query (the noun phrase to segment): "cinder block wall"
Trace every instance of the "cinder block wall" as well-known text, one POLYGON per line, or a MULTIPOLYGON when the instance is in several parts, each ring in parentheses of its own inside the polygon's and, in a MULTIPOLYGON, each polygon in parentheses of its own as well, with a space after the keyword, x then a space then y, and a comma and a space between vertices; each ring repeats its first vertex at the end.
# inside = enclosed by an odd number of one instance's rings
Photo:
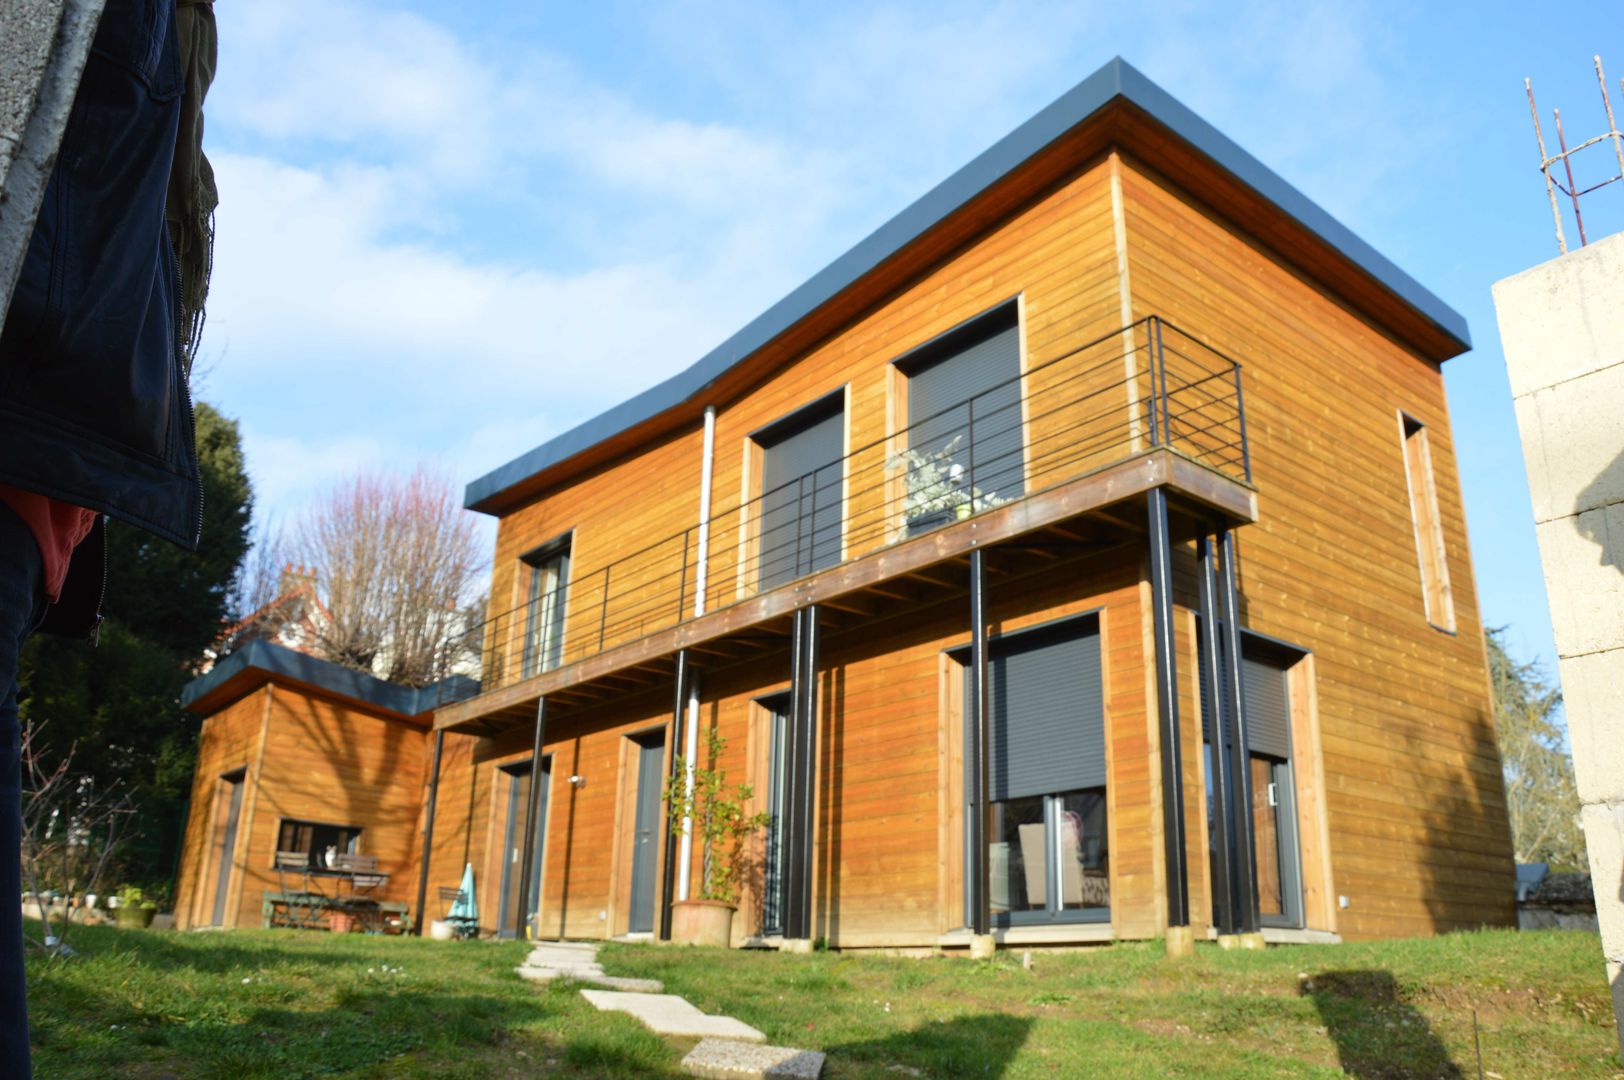
POLYGON ((1567 254, 1495 284, 1493 292, 1529 478, 1539 545, 1553 621, 1577 784, 1609 977, 1624 1050, 1624 233, 1567 254))

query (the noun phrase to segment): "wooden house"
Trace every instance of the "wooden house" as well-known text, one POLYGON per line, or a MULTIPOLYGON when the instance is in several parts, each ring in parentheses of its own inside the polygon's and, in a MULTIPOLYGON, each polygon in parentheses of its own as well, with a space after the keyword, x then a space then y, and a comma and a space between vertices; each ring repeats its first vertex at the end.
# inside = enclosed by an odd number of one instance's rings
POLYGON ((338 728, 372 708, 378 737, 400 740, 398 833, 367 825, 419 873, 416 906, 474 866, 486 930, 549 937, 664 936, 672 902, 697 892, 700 850, 669 835, 659 788, 709 727, 727 739, 725 768, 774 819, 753 847, 734 943, 954 948, 986 934, 1005 944, 1245 934, 1281 941, 1391 936, 1514 922, 1512 859, 1480 623, 1441 365, 1470 347, 1463 318, 1131 67, 1118 60, 1093 74, 685 371, 468 485, 468 506, 499 520, 479 690, 440 696, 416 718, 273 672, 193 700, 208 719, 181 890, 201 922, 215 879, 244 897, 265 877, 263 843, 231 875, 219 822, 231 768, 258 776, 257 836, 278 755, 309 779, 338 728), (282 751, 270 749, 290 718, 310 725, 282 751))

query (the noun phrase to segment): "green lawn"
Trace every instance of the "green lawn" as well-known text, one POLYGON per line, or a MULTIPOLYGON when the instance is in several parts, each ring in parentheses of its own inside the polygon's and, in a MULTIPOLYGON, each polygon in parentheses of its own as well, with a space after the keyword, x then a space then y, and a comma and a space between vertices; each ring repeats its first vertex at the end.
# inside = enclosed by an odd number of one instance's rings
MULTIPOLYGON (((706 1011, 729 1013, 763 1030, 773 1043, 826 1050, 826 1077, 1300 1076, 1477 1077, 1473 1012, 1487 1077, 1622 1077, 1598 941, 1585 934, 1487 932, 1377 944, 1279 947, 1260 953, 1231 953, 1204 946, 1192 961, 1168 962, 1155 945, 1124 945, 1065 953, 1003 953, 993 962, 819 953, 810 956, 608 945, 599 956, 611 973, 657 977, 706 1011)), ((636 1077, 673 1075, 687 1044, 660 1040, 624 1015, 596 1013, 568 986, 532 986, 511 973, 528 950, 517 943, 456 943, 275 931, 181 934, 79 927, 69 939, 81 955, 69 961, 30 960, 36 1072, 41 1077, 523 1076, 636 1077)))

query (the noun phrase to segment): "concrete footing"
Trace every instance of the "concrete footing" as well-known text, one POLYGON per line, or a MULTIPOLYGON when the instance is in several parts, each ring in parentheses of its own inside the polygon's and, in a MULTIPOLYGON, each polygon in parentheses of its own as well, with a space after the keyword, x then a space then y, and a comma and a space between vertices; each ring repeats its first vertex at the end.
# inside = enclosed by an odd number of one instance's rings
POLYGON ((1268 947, 1262 932, 1247 933, 1226 935, 1218 935, 1217 942, 1222 949, 1262 950, 1268 947))
POLYGON ((1165 940, 1166 955, 1170 958, 1180 958, 1193 956, 1195 952, 1195 941, 1192 926, 1169 926, 1166 931, 1165 940))
POLYGON ((779 951, 786 953, 798 955, 810 955, 814 950, 813 941, 809 939, 784 939, 779 946, 779 951))
POLYGON ((970 937, 969 950, 969 956, 973 959, 989 959, 993 957, 997 950, 996 938, 992 935, 974 935, 970 937))

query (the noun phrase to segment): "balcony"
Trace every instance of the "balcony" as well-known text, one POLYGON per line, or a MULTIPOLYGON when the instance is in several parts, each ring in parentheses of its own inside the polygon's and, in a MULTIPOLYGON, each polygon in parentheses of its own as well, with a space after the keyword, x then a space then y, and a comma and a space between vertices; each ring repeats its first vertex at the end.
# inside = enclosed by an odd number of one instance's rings
POLYGON ((1054 545, 1106 547, 1145 531, 1144 495, 1160 487, 1179 517, 1195 523, 1215 517, 1231 524, 1256 520, 1239 364, 1154 315, 1084 345, 682 531, 643 546, 513 610, 493 614, 472 630, 482 676, 478 695, 441 704, 436 727, 491 736, 532 719, 538 698, 565 711, 669 680, 678 651, 728 661, 786 648, 791 614, 814 603, 831 618, 868 618, 877 610, 962 587, 955 575, 973 549, 1023 551, 1051 559, 1054 545))

